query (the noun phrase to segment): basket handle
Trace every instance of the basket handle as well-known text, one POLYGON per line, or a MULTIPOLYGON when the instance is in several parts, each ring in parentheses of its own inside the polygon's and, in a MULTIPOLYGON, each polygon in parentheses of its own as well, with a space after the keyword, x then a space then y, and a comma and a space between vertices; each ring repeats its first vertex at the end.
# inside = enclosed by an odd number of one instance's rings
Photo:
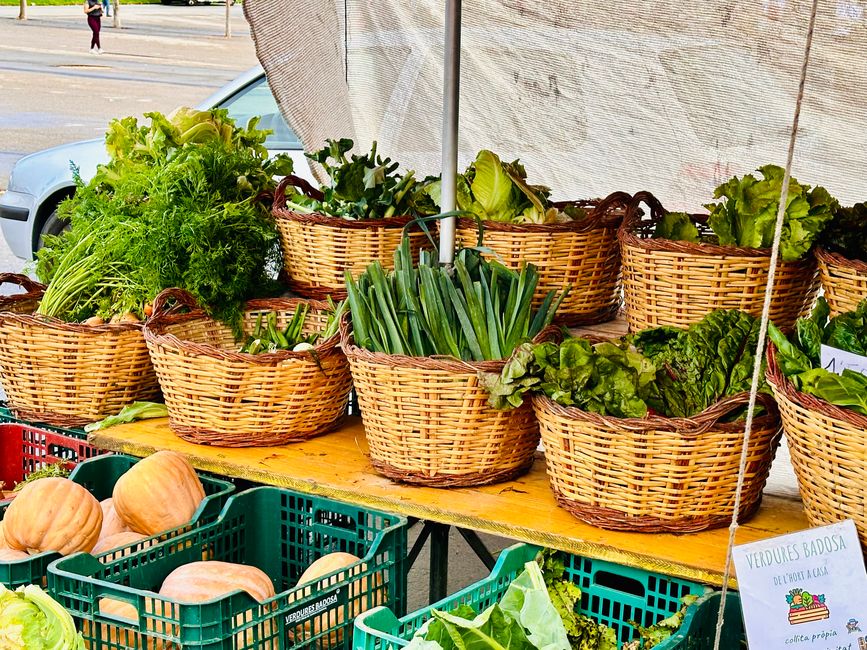
POLYGON ((45 291, 46 286, 22 274, 4 272, 0 274, 0 285, 5 284, 12 284, 20 287, 24 289, 29 293, 45 291))
POLYGON ((320 191, 312 186, 309 182, 302 178, 294 175, 286 175, 278 184, 274 192, 274 202, 273 207, 276 209, 281 209, 285 207, 286 199, 286 189, 290 186, 294 187, 302 191, 305 195, 318 201, 322 201, 325 195, 320 191))
POLYGON ((194 297, 189 291, 179 288, 169 288, 160 292, 153 301, 153 311, 147 321, 152 321, 179 311, 181 308, 186 307, 192 310, 201 309, 201 307, 194 297))
POLYGON ((627 206, 625 214, 620 227, 621 232, 629 232, 633 231, 638 227, 642 220, 643 212, 640 207, 642 203, 646 204, 650 209, 650 221, 655 224, 658 223, 667 212, 658 199, 650 191, 640 191, 633 195, 627 206))
POLYGON ((621 191, 617 191, 610 194, 599 202, 592 210, 592 215, 598 218, 600 223, 605 227, 614 226, 618 226, 623 222, 626 213, 633 199, 632 195, 621 191), (622 211, 616 210, 621 207, 622 211))

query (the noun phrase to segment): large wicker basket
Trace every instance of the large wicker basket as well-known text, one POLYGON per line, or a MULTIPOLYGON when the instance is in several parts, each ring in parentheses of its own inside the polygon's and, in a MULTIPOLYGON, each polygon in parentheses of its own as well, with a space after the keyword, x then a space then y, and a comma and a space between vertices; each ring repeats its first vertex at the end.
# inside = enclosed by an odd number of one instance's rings
MULTIPOLYGON (((725 416, 748 402, 748 394, 742 394, 721 401, 693 418, 669 418, 651 416, 641 419, 625 419, 603 416, 560 405, 543 395, 533 396, 533 406, 539 422, 551 487, 559 504, 582 521, 607 529, 648 532, 692 532, 728 525, 732 518, 741 452, 743 448, 743 423, 724 423, 725 416)), ((770 395, 759 395, 759 403, 768 411, 755 419, 749 446, 748 458, 739 519, 745 520, 757 511, 780 436, 779 416, 770 395)))
MULTIPOLYGON (((619 233, 623 263, 624 296, 627 322, 631 331, 660 326, 687 327, 715 309, 738 309, 756 316, 761 314, 770 261, 770 250, 722 246, 709 243, 694 243, 651 238, 655 227, 666 211, 650 192, 639 192, 633 198, 619 233), (643 219, 640 207, 643 202, 650 208, 649 218, 643 219)), ((819 286, 815 259, 809 256, 803 260, 779 263, 770 313, 771 320, 784 331, 790 331, 798 317, 806 315, 814 304, 819 286)), ((711 234, 706 215, 690 215, 702 235, 711 234)))
POLYGON ((14 273, 0 273, 0 284, 10 284, 22 288, 24 292, 0 296, 0 312, 7 311, 18 313, 33 313, 37 308, 42 295, 45 290, 45 286, 29 278, 28 276, 14 273))
MULTIPOLYGON (((207 316, 186 291, 171 289, 161 293, 154 302, 154 314, 147 322, 144 333, 168 409, 171 429, 181 438, 199 444, 233 447, 278 445, 306 439, 332 430, 345 417, 351 388, 349 366, 339 347, 339 334, 317 344, 312 352, 295 352, 287 350, 258 354, 241 353, 230 327, 207 316), (170 299, 178 306, 166 309, 170 299), (182 305, 191 309, 185 313, 179 312, 182 305)), ((264 299, 250 301, 245 305, 244 330, 251 331, 260 313, 277 312, 278 326, 285 327, 302 299, 264 299)), ((326 303, 311 301, 304 330, 308 333, 319 331, 326 325, 326 303)))
POLYGON ((409 483, 437 487, 478 486, 510 480, 525 473, 532 465, 539 438, 538 426, 529 404, 512 411, 497 411, 487 404, 488 393, 478 382, 479 371, 500 373, 506 361, 466 362, 446 357, 413 357, 370 352, 355 345, 350 319, 345 317, 341 324, 342 346, 349 360, 373 467, 387 477, 409 483))
POLYGON ((142 325, 137 323, 123 323, 94 326, 66 322, 33 314, 42 291, 35 287, 26 293, 7 297, 2 301, 3 311, 0 315, 0 379, 10 407, 14 414, 23 419, 64 427, 77 427, 117 413, 125 406, 135 401, 154 399, 160 391, 142 333, 142 325))
MULTIPOLYGON (((287 209, 285 192, 288 185, 296 186, 310 196, 322 199, 321 193, 300 178, 288 175, 276 187, 273 211, 281 241, 286 281, 292 291, 307 298, 324 299, 327 295, 339 300, 346 297, 345 270, 357 276, 373 261, 378 260, 387 268, 393 268, 393 254, 400 244, 406 227, 414 218, 407 216, 370 220, 349 220, 317 213, 303 214, 287 209)), ((416 257, 427 235, 419 229, 410 227, 407 231, 413 253, 416 257)))
MULTIPOLYGON (((603 322, 615 318, 621 303, 620 249, 617 240, 617 231, 631 196, 618 191, 602 200, 577 201, 570 203, 586 209, 589 213, 585 219, 573 222, 553 224, 514 224, 491 221, 482 221, 483 244, 494 251, 508 267, 517 268, 526 260, 539 268, 539 282, 533 304, 537 307, 550 290, 560 292, 568 286, 572 289, 557 311, 557 322, 569 326, 603 322)), ((458 243, 466 247, 475 246, 479 238, 479 224, 471 218, 458 219, 457 230, 458 243)))
POLYGON ((823 399, 799 391, 783 374, 776 360, 776 348, 772 345, 768 345, 767 378, 779 406, 782 422, 808 520, 812 526, 826 525, 850 518, 854 520, 865 552, 867 551, 867 452, 867 417, 848 409, 833 405, 823 399))
POLYGON ((833 315, 854 311, 863 300, 867 298, 867 262, 849 259, 837 253, 833 253, 820 247, 815 250, 815 255, 818 262, 821 284, 833 315))

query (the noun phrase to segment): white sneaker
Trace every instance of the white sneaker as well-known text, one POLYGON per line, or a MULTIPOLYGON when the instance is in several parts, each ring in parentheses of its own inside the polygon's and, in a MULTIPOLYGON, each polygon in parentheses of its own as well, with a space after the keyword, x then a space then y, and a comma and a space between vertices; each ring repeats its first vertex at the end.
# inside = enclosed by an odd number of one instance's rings
POLYGON ((93 55, 98 54, 98 52, 96 48, 91 48, 89 51, 90 54, 93 55))
POLYGON ((103 50, 100 48, 96 48, 96 53, 100 55, 103 54, 103 50))

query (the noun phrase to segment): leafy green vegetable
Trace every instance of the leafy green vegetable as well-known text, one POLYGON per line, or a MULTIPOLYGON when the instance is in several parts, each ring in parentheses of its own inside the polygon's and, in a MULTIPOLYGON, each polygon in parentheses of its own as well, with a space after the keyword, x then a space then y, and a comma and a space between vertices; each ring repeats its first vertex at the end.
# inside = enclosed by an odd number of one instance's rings
POLYGON ((723 398, 749 390, 758 336, 758 321, 750 315, 734 310, 713 312, 686 330, 665 327, 646 330, 618 342, 593 344, 582 338, 569 338, 560 343, 524 344, 517 349, 500 374, 482 373, 479 380, 489 393, 489 403, 495 408, 503 409, 520 406, 527 392, 539 392, 566 406, 576 406, 585 411, 619 417, 644 417, 650 411, 666 416, 689 417, 703 411, 723 398))
POLYGON ((564 619, 552 599, 550 592, 541 568, 536 561, 525 563, 525 569, 510 585, 499 604, 500 608, 523 626, 533 647, 543 650, 556 650, 570 645, 564 619), (556 624, 559 617, 565 624, 556 624))
MULTIPOLYGON (((528 184, 525 167, 517 160, 510 163, 504 162, 494 153, 488 150, 481 150, 465 172, 457 178, 456 202, 458 209, 481 220, 486 220, 511 223, 548 223, 565 222, 586 218, 586 211, 575 205, 559 208, 550 201, 550 189, 544 186, 528 184)), ((429 182, 425 190, 426 194, 436 205, 440 205, 440 182, 429 182)))
POLYGON ((638 631, 639 637, 625 646, 623 650, 650 650, 668 639, 679 630, 683 623, 688 608, 696 602, 699 597, 695 595, 686 595, 681 600, 682 606, 677 612, 653 625, 645 628, 633 621, 628 622, 638 631))
POLYGON ((85 646, 82 638, 76 631, 73 620, 69 613, 39 587, 34 585, 23 586, 12 592, 0 583, 0 648, 7 650, 83 650, 85 646))
MULTIPOLYGON (((749 173, 742 178, 734 177, 716 188, 713 199, 723 199, 705 206, 711 211, 707 222, 720 245, 767 249, 772 244, 784 173, 783 167, 766 165, 759 168, 761 180, 749 173)), ((809 188, 791 177, 788 193, 781 243, 781 256, 784 261, 800 260, 817 239, 838 208, 838 202, 822 187, 809 188)), ((696 228, 687 215, 680 213, 667 213, 657 225, 653 237, 694 242, 703 241, 696 228)))
POLYGON ((326 147, 305 155, 322 166, 330 178, 330 184, 321 188, 322 198, 312 198, 300 193, 287 195, 287 207, 301 213, 317 212, 351 220, 380 219, 415 214, 416 179, 412 170, 401 176, 398 172, 399 163, 377 155, 377 142, 373 142, 369 154, 347 156, 355 144, 351 139, 327 140, 326 147))
MULTIPOLYGON (((702 411, 725 397, 748 391, 750 387, 758 338, 759 322, 751 315, 735 310, 717 310, 675 335, 673 329, 647 330, 632 337, 632 343, 647 356, 659 370, 656 377, 657 392, 648 394, 648 404, 657 412, 670 416, 689 417, 702 411)), ((759 390, 768 391, 764 382, 759 390)))
POLYGON ((167 407, 163 404, 148 402, 135 402, 122 408, 120 412, 115 415, 109 416, 100 421, 88 424, 84 428, 87 433, 92 432, 120 424, 132 422, 137 420, 168 417, 167 407))
POLYGON ((525 393, 531 390, 544 393, 559 403, 568 406, 577 406, 586 411, 623 417, 642 417, 647 414, 647 387, 655 379, 656 369, 651 362, 638 352, 624 344, 601 343, 594 345, 582 338, 569 338, 561 344, 547 343, 522 345, 500 374, 480 373, 480 382, 490 392, 489 402, 493 407, 501 409, 519 406, 525 393))
POLYGON ((452 270, 439 264, 429 252, 422 251, 418 265, 414 263, 408 239, 404 239, 394 256, 395 268, 387 272, 377 260, 356 280, 347 271, 346 283, 355 340, 360 347, 377 352, 416 356, 448 355, 465 360, 501 359, 509 356, 520 343, 534 337, 551 322, 567 291, 557 296, 552 290, 534 314, 532 307, 532 298, 539 279, 535 266, 527 264, 518 273, 497 262, 485 260, 477 250, 465 249, 457 253, 452 270))
POLYGON ((59 215, 71 221, 71 229, 59 236, 47 238, 36 265, 37 276, 48 285, 38 313, 71 321, 82 321, 96 314, 107 320, 114 315, 131 312, 142 318, 145 306, 165 287, 186 288, 213 316, 239 327, 241 302, 255 294, 266 295, 276 286, 272 279, 280 265, 279 241, 266 199, 275 187, 274 176, 292 172, 291 159, 282 154, 270 160, 264 142, 269 132, 257 129, 255 117, 246 127, 236 127, 225 110, 197 111, 183 108, 170 118, 149 112, 150 126, 139 126, 135 117, 112 121, 105 139, 111 158, 86 185, 76 174, 76 195, 60 205, 59 215))
MULTIPOLYGON (((750 174, 740 179, 736 176, 715 189, 714 198, 724 200, 707 206, 711 213, 708 222, 722 245, 758 248, 767 248, 772 244, 784 173, 783 167, 766 165, 757 170, 763 175, 761 180, 750 174)), ((781 242, 781 256, 784 261, 798 260, 808 251, 825 226, 831 219, 838 203, 824 188, 801 185, 792 177, 790 182, 781 242)))
POLYGON ((841 207, 837 209, 832 220, 823 231, 819 239, 820 245, 832 252, 840 254, 849 259, 867 261, 867 202, 862 202, 849 207, 841 207))
POLYGON ((469 605, 462 605, 449 613, 433 610, 431 620, 418 631, 406 650, 480 650, 484 649, 503 650, 519 649, 556 650, 617 650, 614 629, 596 623, 589 617, 579 612, 581 597, 580 589, 563 576, 565 568, 553 552, 545 552, 538 560, 526 563, 524 570, 511 583, 500 601, 478 614, 469 605))
POLYGON ((21 481, 17 483, 13 489, 13 492, 19 492, 27 483, 44 478, 57 477, 65 478, 69 476, 71 472, 63 462, 59 462, 47 465, 33 471, 25 478, 21 481))
POLYGON ((831 403, 867 415, 867 376, 846 369, 839 375, 821 367, 820 353, 822 344, 867 357, 867 300, 862 301, 856 310, 828 319, 830 311, 825 298, 820 298, 810 317, 798 320, 792 337, 788 338, 772 324, 769 328, 769 336, 777 349, 776 358, 782 373, 791 380, 798 390, 814 395, 831 403))
POLYGON ((679 212, 667 212, 658 223, 653 234, 653 238, 693 242, 699 242, 699 233, 697 227, 690 218, 688 214, 679 212))
POLYGON ((582 593, 579 587, 565 577, 565 565, 555 551, 547 549, 540 554, 539 559, 550 599, 564 625, 571 647, 575 650, 617 650, 617 645, 615 631, 606 625, 598 624, 585 614, 580 613, 582 593))

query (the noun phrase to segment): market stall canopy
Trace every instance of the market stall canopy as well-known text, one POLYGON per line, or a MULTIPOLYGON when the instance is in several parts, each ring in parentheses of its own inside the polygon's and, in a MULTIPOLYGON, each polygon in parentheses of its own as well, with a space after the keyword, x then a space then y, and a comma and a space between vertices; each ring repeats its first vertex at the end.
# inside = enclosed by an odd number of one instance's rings
MULTIPOLYGON (((520 0, 464 0, 459 165, 462 169, 480 148, 488 148, 525 162, 532 180, 550 185, 558 198, 603 196, 614 190, 651 190, 671 209, 698 209, 719 183, 768 163, 784 163, 810 3, 791 0, 626 3, 520 0)), ((444 3, 440 0, 380 0, 374 3, 351 0, 246 0, 245 7, 261 60, 284 115, 307 148, 317 148, 329 137, 352 137, 364 148, 377 139, 380 151, 423 173, 440 172, 444 3)), ((821 4, 793 174, 803 183, 823 185, 845 204, 867 198, 867 111, 867 32, 862 1, 839 0, 821 4)))

